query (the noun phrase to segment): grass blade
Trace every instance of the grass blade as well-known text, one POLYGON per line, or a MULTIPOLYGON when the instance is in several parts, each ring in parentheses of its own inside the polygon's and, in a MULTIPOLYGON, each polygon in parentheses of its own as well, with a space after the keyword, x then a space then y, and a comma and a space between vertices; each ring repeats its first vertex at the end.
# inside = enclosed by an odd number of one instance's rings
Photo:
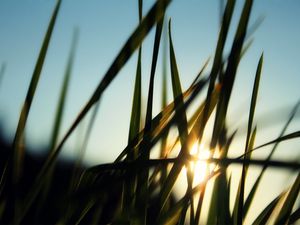
POLYGON ((244 7, 241 15, 236 33, 234 39, 229 57, 227 66, 222 84, 221 96, 218 104, 213 131, 213 135, 210 148, 214 149, 220 136, 220 132, 222 131, 225 124, 225 120, 227 112, 229 102, 237 70, 241 55, 241 53, 245 38, 253 2, 253 0, 246 0, 244 6, 244 7))
POLYGON ((278 225, 287 223, 290 216, 292 212, 292 210, 300 190, 300 173, 298 173, 298 175, 294 183, 289 191, 287 196, 284 202, 284 207, 282 207, 276 219, 275 224, 279 224, 278 225))
POLYGON ((277 204, 283 196, 284 196, 285 192, 278 196, 265 208, 264 209, 255 220, 254 219, 253 225, 265 225, 267 222, 270 216, 275 208, 277 204))
POLYGON ((116 76, 121 69, 132 55, 136 49, 141 43, 146 36, 157 21, 160 20, 164 12, 171 1, 172 0, 158 0, 154 5, 138 27, 129 38, 119 53, 99 84, 94 92, 92 96, 79 114, 66 133, 58 145, 53 153, 48 159, 41 170, 33 186, 34 187, 32 191, 28 193, 25 209, 24 209, 21 217, 25 215, 35 199, 41 187, 43 180, 44 175, 54 162, 62 147, 68 138, 80 122, 91 108, 101 97, 103 93, 111 82, 116 76))
MULTIPOLYGON (((253 88, 249 114, 248 125, 246 140, 245 149, 245 153, 246 153, 251 149, 253 149, 254 139, 255 139, 256 129, 253 132, 251 140, 250 139, 251 132, 255 109, 259 86, 259 84, 261 73, 263 62, 263 54, 262 54, 259 61, 256 73, 255 80, 253 88), (249 143, 250 140, 250 145, 249 143)), ((238 205, 237 206, 237 211, 235 211, 236 215, 235 213, 236 224, 241 224, 244 217, 243 207, 244 205, 244 192, 246 176, 248 168, 247 166, 243 166, 238 196, 236 200, 238 205)), ((250 154, 246 155, 250 158, 250 154)))
POLYGON ((43 42, 31 79, 27 94, 24 102, 22 108, 13 143, 14 154, 13 175, 15 182, 19 179, 22 161, 22 157, 23 153, 19 151, 19 145, 22 138, 26 123, 35 93, 43 66, 46 56, 49 44, 58 13, 61 4, 61 0, 58 0, 55 7, 43 42))
MULTIPOLYGON (((150 78, 148 94, 146 114, 145 129, 145 133, 149 132, 152 128, 152 113, 153 101, 154 81, 158 55, 164 19, 164 13, 162 17, 158 22, 156 28, 154 43, 150 75, 150 78)), ((138 177, 137 186, 137 202, 136 206, 139 211, 143 209, 143 212, 138 214, 140 218, 139 225, 142 221, 146 224, 147 210, 148 188, 149 172, 148 168, 144 168, 146 169, 142 170, 138 177)), ((149 140, 146 135, 145 137, 144 135, 141 146, 141 156, 140 160, 145 161, 149 160, 150 155, 149 140)))
MULTIPOLYGON (((244 218, 245 218, 252 202, 253 198, 255 194, 259 184, 267 168, 267 165, 265 165, 262 169, 262 170, 255 182, 247 198, 246 199, 244 206, 244 218)), ((279 136, 280 137, 282 137, 286 131, 288 127, 295 115, 300 104, 300 100, 294 107, 291 113, 289 118, 283 128, 279 136)), ((274 153, 278 146, 279 142, 277 142, 273 147, 266 160, 267 161, 269 161, 274 153)), ((250 153, 253 151, 248 151, 250 155, 250 153)))

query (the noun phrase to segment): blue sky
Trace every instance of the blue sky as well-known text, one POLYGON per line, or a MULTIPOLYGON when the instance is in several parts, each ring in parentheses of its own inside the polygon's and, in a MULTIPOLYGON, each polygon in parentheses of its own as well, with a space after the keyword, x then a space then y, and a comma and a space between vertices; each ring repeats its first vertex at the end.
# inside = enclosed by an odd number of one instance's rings
MULTIPOLYGON (((26 129, 26 140, 32 147, 45 146, 49 141, 57 101, 69 50, 74 27, 79 27, 80 34, 64 118, 62 135, 70 125, 99 82, 120 49, 138 23, 138 15, 137 0, 113 0, 109 1, 89 0, 64 0, 59 13, 40 81, 30 114, 26 129)), ((254 42, 241 63, 239 68, 229 112, 230 124, 242 124, 248 116, 247 112, 256 68, 260 55, 264 51, 264 65, 257 106, 257 116, 263 115, 267 118, 278 118, 270 121, 275 125, 268 126, 258 119, 258 132, 257 143, 262 143, 277 136, 288 115, 288 110, 300 97, 299 85, 300 81, 299 71, 300 33, 299 23, 300 19, 300 1, 296 0, 257 0, 254 4, 250 25, 261 16, 265 17, 262 24, 254 34, 254 42)), ((15 131, 20 111, 35 63, 55 2, 50 0, 0 0, 0 63, 6 62, 6 71, 0 87, 0 120, 7 137, 12 138, 15 131)), ((219 28, 219 1, 174 0, 168 9, 167 16, 172 18, 173 41, 183 88, 187 87, 208 57, 213 56, 219 28)), ((135 54, 121 71, 104 95, 85 159, 91 163, 113 160, 126 145, 128 133, 137 55, 135 54)), ((154 31, 151 31, 143 44, 142 66, 143 86, 143 96, 146 96, 149 77, 154 31)), ((155 83, 154 114, 160 110, 161 64, 162 58, 160 54, 155 83)), ((293 141, 283 147, 290 147, 279 151, 277 158, 290 158, 300 155, 295 151, 300 142, 293 141)), ((237 22, 244 1, 237 0, 235 12, 226 50, 229 51, 237 22)), ((68 142, 63 154, 72 155, 76 139, 76 133, 68 142)), ((144 15, 155 1, 145 0, 143 9, 144 15)), ((298 118, 288 131, 299 130, 299 112, 298 118)), ((169 102, 172 96, 170 90, 169 102)))
MULTIPOLYGON (((64 0, 57 21, 40 81, 27 126, 28 142, 36 146, 47 143, 49 137, 59 91, 70 45, 71 38, 74 27, 79 27, 80 34, 72 80, 64 119, 64 131, 68 127, 89 97, 114 58, 124 43, 138 23, 137 1, 123 1, 119 0, 109 1, 95 1, 64 0)), ((257 64, 260 54, 264 51, 265 59, 257 111, 271 111, 281 106, 289 106, 295 103, 299 97, 298 85, 300 81, 299 74, 300 68, 298 54, 300 50, 300 30, 296 24, 299 20, 300 2, 293 0, 284 1, 275 0, 271 2, 266 1, 255 1, 254 8, 250 24, 262 15, 266 18, 254 35, 254 43, 242 62, 239 71, 232 100, 232 113, 238 112, 241 105, 245 107, 250 98, 252 85, 257 64)), ((45 0, 34 1, 26 0, 21 2, 14 0, 1 0, 0 5, 0 62, 5 62, 7 66, 5 75, 0 90, 0 115, 7 134, 12 137, 15 130, 22 102, 24 98, 42 41, 55 1, 45 0)), ((213 54, 218 33, 219 23, 219 1, 174 0, 167 12, 168 17, 172 18, 172 25, 174 44, 183 87, 187 87, 206 59, 213 54)), ((104 159, 112 159, 126 143, 128 130, 133 89, 136 58, 136 53, 122 70, 105 94, 95 128, 97 132, 92 137, 90 145, 91 151, 100 151, 94 149, 110 149, 111 154, 103 154, 104 159), (113 143, 111 137, 115 137, 113 143)), ((146 97, 154 32, 152 31, 145 41, 143 47, 143 83, 144 95, 146 97)), ((236 6, 232 27, 226 48, 228 52, 243 2, 239 0, 236 6)), ((154 112, 158 112, 160 105, 160 87, 161 61, 157 70, 155 105, 154 112)), ((148 11, 153 2, 146 0, 144 4, 144 13, 148 11)))

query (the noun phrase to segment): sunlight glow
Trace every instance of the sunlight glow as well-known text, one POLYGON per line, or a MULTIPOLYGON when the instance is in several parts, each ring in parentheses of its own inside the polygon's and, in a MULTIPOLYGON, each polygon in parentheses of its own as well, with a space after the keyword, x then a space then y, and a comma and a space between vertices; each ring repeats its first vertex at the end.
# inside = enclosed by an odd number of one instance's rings
POLYGON ((207 167, 208 165, 206 161, 205 160, 209 159, 210 155, 210 153, 208 149, 205 149, 204 144, 198 144, 198 142, 196 142, 192 147, 190 151, 190 154, 199 158, 201 160, 197 161, 191 162, 191 166, 192 170, 194 173, 194 185, 196 185, 204 181, 207 173, 207 167))

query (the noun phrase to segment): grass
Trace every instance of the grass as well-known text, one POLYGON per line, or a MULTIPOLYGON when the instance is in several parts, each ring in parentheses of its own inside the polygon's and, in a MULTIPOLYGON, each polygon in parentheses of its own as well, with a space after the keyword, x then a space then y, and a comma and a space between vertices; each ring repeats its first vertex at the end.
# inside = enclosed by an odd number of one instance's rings
MULTIPOLYGON (((229 158, 228 153, 237 131, 230 133, 227 125, 229 104, 240 61, 249 48, 253 40, 248 38, 256 26, 248 28, 253 4, 253 0, 246 0, 237 27, 228 57, 223 57, 235 4, 235 0, 228 0, 222 15, 221 26, 211 70, 205 75, 206 63, 187 90, 182 89, 176 55, 176 47, 172 41, 171 20, 168 25, 168 33, 170 65, 165 60, 167 49, 163 52, 164 68, 170 66, 173 101, 167 105, 167 85, 166 72, 163 73, 162 97, 163 101, 161 112, 155 116, 152 115, 155 73, 166 16, 166 10, 171 0, 158 0, 142 19, 143 0, 139 0, 139 24, 128 39, 97 86, 92 95, 60 141, 58 140, 69 82, 71 78, 77 34, 75 34, 63 82, 48 155, 30 184, 25 194, 21 194, 24 190, 22 184, 22 166, 24 162, 24 150, 22 146, 26 123, 39 81, 51 36, 59 10, 61 2, 58 0, 48 27, 32 77, 20 116, 10 156, 3 167, 0 186, 1 193, 0 218, 1 223, 9 223, 20 224, 24 223, 95 224, 103 223, 122 224, 243 224, 248 213, 254 202, 256 191, 261 187, 260 182, 266 170, 272 166, 282 170, 292 170, 297 176, 289 189, 285 190, 266 206, 262 212, 256 212, 257 217, 253 219, 253 224, 264 224, 270 221, 275 224, 294 224, 300 217, 297 201, 300 187, 300 165, 299 160, 289 162, 273 160, 272 156, 280 142, 292 140, 300 137, 300 130, 286 135, 286 130, 292 121, 300 103, 295 106, 279 137, 259 146, 255 144, 257 125, 253 123, 254 119, 260 79, 263 74, 263 53, 258 61, 257 70, 253 86, 245 141, 244 154, 236 158, 229 158), (63 198, 56 201, 63 207, 54 208, 46 202, 56 194, 51 192, 51 185, 55 182, 54 173, 57 158, 64 144, 90 111, 94 110, 87 127, 80 149, 82 153, 76 166, 79 167, 98 112, 103 94, 136 50, 138 50, 138 56, 128 139, 128 144, 114 162, 95 166, 81 171, 77 170, 68 176, 74 178, 70 180, 68 191, 63 198), (191 162, 202 160, 189 152, 194 143, 201 143, 209 119, 213 121, 213 131, 210 142, 210 158, 205 160, 208 165, 205 179, 199 184, 194 184, 195 176, 191 162), (154 26, 155 31, 145 121, 142 117, 142 72, 142 42, 154 26), (236 194, 231 191, 233 183, 228 168, 232 164, 238 164, 242 170, 236 194), (185 166, 186 170, 186 191, 179 199, 174 192, 174 186, 185 166), (262 168, 247 196, 245 193, 249 168, 254 165, 262 168), (252 152, 260 149, 270 144, 274 147, 266 159, 256 159, 252 157, 252 152), (161 143, 159 158, 152 159, 150 155, 157 143, 161 143), (39 214, 51 212, 55 215, 46 222, 39 214), (168 135, 171 129, 178 129, 178 136, 171 140, 168 135), (192 106, 197 108, 192 116, 188 117, 187 112, 192 106), (206 96, 199 105, 195 100, 200 94, 206 96), (209 207, 208 215, 203 215, 203 209, 209 207), (212 185, 212 192, 208 191, 208 183, 212 185), (230 199, 234 199, 234 206, 230 207, 230 199), (177 145, 179 149, 177 154, 173 153, 177 145), (209 203, 205 202, 204 198, 210 199, 209 203)), ((5 69, 4 63, 0 73, 0 83, 5 69)))

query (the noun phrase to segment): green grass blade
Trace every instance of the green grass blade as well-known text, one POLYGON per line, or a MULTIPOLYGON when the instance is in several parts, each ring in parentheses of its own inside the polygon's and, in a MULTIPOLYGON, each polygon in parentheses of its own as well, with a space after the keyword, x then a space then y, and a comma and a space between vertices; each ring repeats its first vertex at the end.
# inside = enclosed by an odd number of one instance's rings
MULTIPOLYGON (((140 127, 141 119, 141 110, 142 88, 142 83, 141 85, 142 75, 141 59, 142 53, 142 45, 140 45, 138 55, 137 67, 136 72, 134 92, 133 99, 131 114, 129 131, 128 144, 138 135, 140 127)), ((125 180, 123 194, 123 203, 122 210, 123 208, 123 213, 126 217, 129 216, 133 201, 132 201, 134 196, 136 181, 136 177, 132 176, 129 180, 125 180)), ((133 160, 137 158, 138 148, 134 148, 127 154, 127 160, 133 160)), ((139 24, 142 19, 142 15, 143 1, 139 0, 138 2, 139 20, 139 24)), ((128 171, 129 173, 133 173, 135 171, 128 171)))
MULTIPOLYGON (((150 75, 150 79, 148 93, 147 105, 146 114, 145 129, 145 133, 149 132, 152 128, 152 113, 153 101, 154 81, 158 55, 164 19, 164 13, 162 18, 158 21, 155 34, 154 45, 152 59, 150 75)), ((136 207, 139 212, 137 216, 141 218, 138 221, 139 224, 143 223, 144 224, 146 223, 147 213, 147 204, 149 192, 148 194, 149 171, 148 168, 145 168, 139 173, 137 183, 137 188, 136 207)), ((147 136, 144 136, 142 141, 141 148, 141 156, 140 160, 145 161, 149 160, 150 155, 150 151, 149 144, 150 141, 147 136)))
POLYGON ((297 132, 293 132, 283 136, 275 139, 271 141, 264 144, 258 146, 252 149, 254 150, 251 151, 254 151, 261 148, 269 145, 278 143, 284 141, 290 140, 292 139, 299 138, 300 136, 300 131, 295 131, 297 132))
POLYGON ((213 91, 215 87, 215 83, 217 76, 219 72, 222 68, 222 59, 225 43, 227 38, 228 32, 232 17, 234 8, 235 6, 235 0, 228 0, 224 11, 221 28, 219 35, 216 49, 212 68, 211 70, 210 77, 211 77, 208 89, 206 98, 207 100, 207 104, 204 109, 204 118, 201 125, 201 129, 199 131, 199 140, 201 141, 206 123, 206 117, 208 117, 208 112, 210 107, 211 97, 213 91))
MULTIPOLYGON (((252 202, 253 198, 255 194, 259 184, 267 168, 267 165, 265 165, 262 169, 262 170, 255 182, 248 196, 245 201, 244 208, 244 218, 245 218, 252 202)), ((300 100, 294 107, 290 115, 279 136, 280 137, 282 137, 286 131, 289 125, 293 119, 295 115, 300 104, 300 100)), ((278 146, 279 142, 277 142, 273 147, 266 160, 267 161, 269 161, 274 153, 278 146)), ((250 153, 253 151, 248 151, 250 155, 250 153)))
POLYGON ((269 204, 258 216, 255 220, 254 219, 253 225, 265 225, 270 217, 277 204, 283 196, 284 196, 285 192, 278 196, 271 202, 269 204))
MULTIPOLYGON (((246 138, 245 151, 246 154, 250 149, 253 149, 254 139, 255 139, 256 129, 253 131, 252 138, 250 138, 252 127, 255 110, 257 97, 258 94, 259 84, 263 62, 263 54, 262 54, 259 61, 256 73, 255 80, 252 92, 248 122, 247 134, 246 138), (250 145, 249 143, 250 140, 250 145)), ((240 182, 240 187, 237 199, 236 200, 238 205, 237 206, 237 211, 235 211, 236 215, 235 213, 236 224, 241 224, 244 217, 243 207, 244 205, 244 193, 246 176, 248 168, 248 166, 243 166, 241 179, 240 182)), ((250 154, 247 154, 248 158, 250 159, 250 154)))
POLYGON ((77 42, 78 42, 78 38, 79 30, 75 29, 71 46, 71 50, 69 54, 69 57, 66 68, 63 83, 61 90, 60 95, 55 116, 54 125, 51 137, 50 146, 50 151, 53 151, 57 142, 59 133, 61 126, 62 121, 63 113, 65 106, 66 98, 69 87, 69 83, 71 78, 72 71, 74 60, 77 42))
POLYGON ((25 127, 29 113, 35 93, 39 80, 46 56, 49 44, 52 34, 58 13, 61 4, 61 0, 58 0, 56 4, 46 33, 44 39, 34 70, 31 79, 30 83, 25 100, 23 104, 17 128, 13 142, 14 156, 13 171, 14 177, 16 183, 19 178, 21 168, 20 166, 23 160, 22 157, 23 154, 18 147, 22 138, 25 127))
POLYGON ((91 108, 101 97, 103 93, 121 69, 129 59, 133 53, 143 40, 157 21, 160 20, 164 13, 171 0, 158 0, 154 5, 149 12, 129 38, 113 62, 104 76, 102 80, 97 87, 92 96, 74 121, 62 139, 57 146, 55 150, 51 156, 47 160, 36 179, 36 180, 33 186, 33 191, 29 192, 27 197, 26 204, 25 208, 21 217, 25 214, 32 204, 36 197, 41 187, 43 180, 44 175, 54 162, 60 151, 62 147, 68 138, 80 122, 86 115, 91 108))
MULTIPOLYGON (((68 92, 69 86, 69 84, 71 77, 75 53, 78 37, 78 30, 74 30, 73 38, 66 68, 64 75, 63 83, 61 89, 57 107, 54 122, 54 124, 50 141, 49 150, 49 156, 51 153, 51 151, 53 151, 57 142, 58 137, 60 130, 62 122, 64 109, 66 104, 66 97, 68 92)), ((43 206, 49 191, 49 189, 51 185, 52 176, 54 171, 54 164, 51 169, 50 168, 46 176, 45 187, 44 185, 43 193, 40 199, 39 200, 38 208, 36 216, 39 216, 39 210, 43 206)))
POLYGON ((300 173, 298 173, 298 175, 294 183, 289 191, 287 196, 277 218, 276 217, 275 224, 281 225, 279 224, 286 224, 292 212, 293 207, 299 194, 300 188, 300 173))
MULTIPOLYGON (((27 120, 30 110, 35 93, 40 77, 46 56, 48 48, 53 31, 54 27, 61 4, 61 0, 57 0, 56 4, 45 35, 39 54, 33 73, 31 79, 27 93, 21 111, 17 127, 12 146, 13 151, 12 164, 12 174, 13 178, 12 178, 15 190, 15 197, 16 199, 19 191, 18 189, 18 185, 20 178, 22 170, 23 161, 24 153, 24 148, 20 147, 22 141, 24 137, 24 132, 27 120)), ((17 198, 15 204, 14 220, 15 224, 20 218, 21 211, 20 206, 18 203, 18 199, 17 198)))
MULTIPOLYGON (((226 170, 226 166, 220 166, 220 174, 217 178, 216 176, 213 187, 213 193, 214 193, 211 197, 210 208, 208 214, 207 224, 215 224, 219 223, 224 224, 232 224, 231 219, 229 206, 230 186, 231 178, 227 182, 226 170)), ((236 133, 235 131, 228 139, 226 143, 221 152, 220 159, 227 158, 227 154, 230 146, 236 133)), ((200 220, 201 206, 203 202, 202 199, 199 199, 197 208, 197 212, 196 223, 198 224, 200 220)), ((201 198, 205 197, 202 194, 201 198)))
MULTIPOLYGON (((175 108, 179 108, 183 106, 184 102, 183 103, 183 98, 181 85, 176 59, 173 43, 172 39, 171 28, 171 20, 169 20, 169 33, 170 55, 170 63, 172 87, 174 100, 175 106, 175 108), (178 101, 175 100, 179 96, 178 101)), ((188 135, 188 124, 187 120, 186 113, 187 112, 183 111, 178 120, 177 123, 179 133, 179 137, 181 145, 182 147, 185 143, 188 135)), ((193 178, 192 172, 188 166, 187 168, 188 173, 187 175, 188 185, 187 192, 191 190, 192 188, 193 178)), ((176 181, 177 177, 181 170, 180 166, 178 166, 175 164, 170 173, 174 175, 176 181), (172 171, 177 171, 175 172, 172 171)), ((189 199, 190 203, 191 202, 190 206, 192 207, 190 209, 191 215, 190 217, 192 221, 194 217, 193 198, 189 199)), ((187 208, 183 208, 181 217, 181 221, 184 221, 187 208)), ((184 151, 179 153, 179 157, 184 157, 184 156, 189 153, 184 151)), ((187 207, 187 204, 185 204, 185 207, 187 207)))
POLYGON ((225 73, 222 86, 222 91, 221 97, 218 104, 213 131, 213 135, 210 148, 214 149, 217 143, 220 136, 220 132, 221 132, 225 124, 225 120, 227 112, 229 102, 232 90, 236 75, 236 73, 240 59, 241 53, 245 38, 253 2, 252 0, 247 0, 245 2, 238 26, 234 39, 228 61, 228 64, 225 73))
MULTIPOLYGON (((182 160, 180 163, 180 160, 178 164, 177 162, 173 167, 169 174, 167 179, 161 191, 160 196, 160 203, 161 209, 163 208, 176 180, 181 170, 183 165, 183 164, 182 160)), ((204 120, 203 112, 204 114, 203 110, 200 115, 199 115, 195 124, 189 134, 186 141, 185 142, 180 151, 182 153, 186 153, 190 147, 196 140, 196 135, 200 129, 200 125, 202 121, 203 118, 204 120)), ((209 116, 211 114, 217 102, 219 90, 220 89, 216 88, 215 95, 214 94, 210 105, 211 107, 209 112, 209 116)), ((181 154, 180 157, 184 158, 181 154)))

